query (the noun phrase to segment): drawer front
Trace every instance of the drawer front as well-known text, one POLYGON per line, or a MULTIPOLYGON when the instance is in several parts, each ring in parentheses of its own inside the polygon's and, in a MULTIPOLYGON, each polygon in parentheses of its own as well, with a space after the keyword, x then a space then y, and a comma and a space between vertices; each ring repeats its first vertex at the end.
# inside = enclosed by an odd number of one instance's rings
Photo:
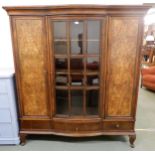
POLYGON ((0 108, 9 108, 9 102, 8 95, 6 94, 0 94, 0 108))
POLYGON ((20 123, 20 128, 23 130, 50 130, 51 128, 51 120, 21 120, 20 123))
POLYGON ((115 131, 119 131, 120 129, 120 131, 124 130, 128 131, 131 130, 129 131, 133 130, 134 126, 134 122, 120 121, 107 121, 103 123, 103 128, 104 130, 113 131, 111 130, 115 131))
POLYGON ((0 123, 11 123, 11 114, 9 110, 10 109, 0 109, 0 123))
POLYGON ((0 93, 7 93, 7 85, 6 80, 2 80, 1 78, 0 83, 0 93))
POLYGON ((0 124, 0 138, 6 138, 13 137, 13 133, 11 124, 1 123, 0 124))
POLYGON ((71 132, 89 131, 87 132, 91 131, 89 132, 94 131, 100 131, 101 129, 101 123, 99 122, 95 122, 83 123, 75 122, 77 123, 67 122, 55 122, 53 123, 53 127, 55 130, 67 132, 73 131, 71 132))

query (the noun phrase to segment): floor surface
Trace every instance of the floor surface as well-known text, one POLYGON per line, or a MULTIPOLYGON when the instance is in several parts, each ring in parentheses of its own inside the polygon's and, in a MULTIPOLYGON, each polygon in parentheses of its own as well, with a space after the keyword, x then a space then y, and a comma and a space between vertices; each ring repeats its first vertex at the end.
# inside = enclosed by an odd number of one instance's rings
POLYGON ((33 136, 29 137, 25 146, 0 146, 0 151, 3 150, 9 150, 7 151, 16 150, 39 150, 57 150, 61 151, 65 150, 68 151, 73 150, 77 151, 78 150, 94 150, 98 151, 103 150, 112 150, 110 151, 119 150, 117 151, 126 150, 155 150, 155 97, 155 92, 152 92, 147 90, 143 88, 144 89, 140 89, 138 102, 137 115, 136 128, 137 138, 135 144, 136 148, 130 148, 128 140, 128 137, 122 136, 105 136, 86 138, 71 138, 56 136, 33 136))

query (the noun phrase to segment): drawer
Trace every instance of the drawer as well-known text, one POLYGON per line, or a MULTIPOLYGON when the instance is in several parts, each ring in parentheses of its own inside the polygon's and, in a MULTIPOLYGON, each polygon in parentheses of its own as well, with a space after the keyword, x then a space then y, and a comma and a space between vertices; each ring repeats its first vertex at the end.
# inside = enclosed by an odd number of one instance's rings
POLYGON ((9 102, 8 95, 6 94, 0 94, 0 108, 9 108, 9 102))
POLYGON ((53 128, 58 131, 71 132, 69 131, 76 132, 89 131, 87 132, 91 131, 89 132, 94 131, 100 131, 101 129, 101 123, 99 122, 84 122, 86 123, 81 122, 83 123, 77 122, 72 123, 74 122, 53 122, 53 128))
POLYGON ((131 130, 129 131, 133 130, 134 126, 134 122, 120 121, 105 121, 103 124, 103 129, 105 130, 112 131, 110 130, 116 131, 118 131, 121 130, 119 131, 124 130, 128 131, 131 130))
POLYGON ((2 80, 1 78, 0 83, 0 93, 7 93, 7 85, 6 80, 2 80))
POLYGON ((23 130, 36 130, 34 129, 41 130, 50 130, 51 128, 51 120, 21 120, 20 123, 20 128, 23 130))
POLYGON ((11 124, 1 123, 0 124, 0 138, 6 138, 13 137, 13 133, 11 124))
POLYGON ((11 115, 9 109, 0 109, 0 123, 11 123, 11 115))

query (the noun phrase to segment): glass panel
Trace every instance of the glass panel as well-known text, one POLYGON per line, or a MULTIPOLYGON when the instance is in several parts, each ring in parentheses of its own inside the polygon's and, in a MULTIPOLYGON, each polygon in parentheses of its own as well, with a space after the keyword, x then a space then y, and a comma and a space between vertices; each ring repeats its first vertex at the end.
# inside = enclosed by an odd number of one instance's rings
POLYGON ((74 86, 82 86, 84 81, 84 76, 82 75, 73 75, 72 73, 71 78, 71 85, 74 86))
POLYGON ((67 75, 56 75, 56 85, 68 85, 68 80, 67 75))
POLYGON ((100 41, 88 41, 88 46, 87 50, 88 54, 98 54, 99 52, 99 47, 100 49, 99 45, 100 47, 99 42, 100 41))
MULTIPOLYGON (((58 114, 69 115, 69 104, 71 104, 71 115, 84 115, 83 111, 84 105, 83 101, 86 99, 86 111, 88 115, 98 115, 99 95, 99 90, 93 89, 99 87, 89 87, 92 86, 99 86, 99 62, 100 40, 100 21, 93 20, 85 21, 76 21, 69 21, 71 22, 59 21, 53 22, 53 33, 54 37, 53 41, 54 45, 55 63, 55 82, 56 86, 72 86, 72 87, 61 87, 65 89, 56 89, 56 113, 58 114), (70 24, 70 32, 68 32, 70 40, 67 40, 67 24, 70 24), (81 88, 85 88, 86 93, 84 98, 84 90, 81 88), (84 52, 87 52, 88 56, 87 54, 84 58, 84 52), (85 32, 84 31, 84 26, 87 26, 85 32), (84 65, 86 68, 86 72, 84 72, 84 65), (68 42, 71 45, 68 48, 68 42), (68 54, 69 59, 66 57, 68 54), (84 51, 85 48, 88 51, 84 51), (73 88, 77 88, 74 91, 73 88), (63 57, 62 55, 67 55, 63 57), (65 90, 68 88, 69 90, 65 90), (88 55, 93 54, 95 55, 88 55)), ((55 87, 58 88, 62 88, 60 87, 55 87)))
POLYGON ((84 64, 83 59, 75 58, 71 58, 70 63, 71 73, 73 72, 77 73, 75 72, 83 72, 84 66, 84 64))
POLYGON ((66 90, 56 90, 56 106, 57 104, 56 109, 56 113, 59 114, 68 114, 68 91, 66 90))
POLYGON ((53 22, 54 24, 53 23, 54 27, 54 40, 66 40, 66 22, 53 22))
POLYGON ((88 40, 87 45, 87 50, 88 54, 94 54, 92 53, 96 54, 99 53, 99 49, 100 45, 99 46, 100 34, 100 21, 89 21, 87 22, 88 28, 87 32, 88 30, 87 36, 88 34, 87 38, 88 38, 87 42, 88 40))
POLYGON ((72 115, 79 115, 83 114, 83 91, 79 90, 72 90, 71 93, 71 98, 72 112, 71 111, 72 115))
POLYGON ((84 34, 83 29, 83 22, 79 21, 74 21, 72 22, 71 23, 71 53, 74 54, 82 54, 83 52, 83 32, 84 34))
POLYGON ((92 115, 97 115, 98 114, 98 110, 99 96, 99 90, 90 90, 86 92, 86 108, 87 114, 92 115))
POLYGON ((67 59, 63 58, 56 58, 55 61, 55 67, 56 71, 59 70, 66 70, 67 72, 67 59))
POLYGON ((54 44, 54 50, 55 54, 67 54, 67 42, 65 41, 55 41, 54 44))
POLYGON ((66 22, 54 22, 54 50, 55 54, 66 54, 67 52, 67 46, 66 31, 66 22))
POLYGON ((88 29, 87 35, 88 33, 88 40, 99 40, 100 36, 100 21, 94 21, 96 20, 92 21, 88 21, 87 23, 88 29))
POLYGON ((87 85, 90 86, 94 86, 99 85, 99 79, 98 75, 88 75, 87 78, 87 85))
POLYGON ((76 55, 83 54, 83 42, 81 41, 71 41, 71 53, 74 54, 78 54, 76 55))
POLYGON ((87 58, 87 64, 86 65, 87 71, 99 71, 99 58, 97 57, 91 57, 87 58))

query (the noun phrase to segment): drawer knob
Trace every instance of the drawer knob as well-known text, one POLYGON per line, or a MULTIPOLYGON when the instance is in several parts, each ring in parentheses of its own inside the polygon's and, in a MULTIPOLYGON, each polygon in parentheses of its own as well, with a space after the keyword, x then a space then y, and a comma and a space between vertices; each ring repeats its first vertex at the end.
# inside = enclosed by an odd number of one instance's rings
POLYGON ((76 131, 78 131, 78 127, 76 127, 76 131))
POLYGON ((118 124, 116 124, 116 128, 119 128, 121 126, 118 124))

